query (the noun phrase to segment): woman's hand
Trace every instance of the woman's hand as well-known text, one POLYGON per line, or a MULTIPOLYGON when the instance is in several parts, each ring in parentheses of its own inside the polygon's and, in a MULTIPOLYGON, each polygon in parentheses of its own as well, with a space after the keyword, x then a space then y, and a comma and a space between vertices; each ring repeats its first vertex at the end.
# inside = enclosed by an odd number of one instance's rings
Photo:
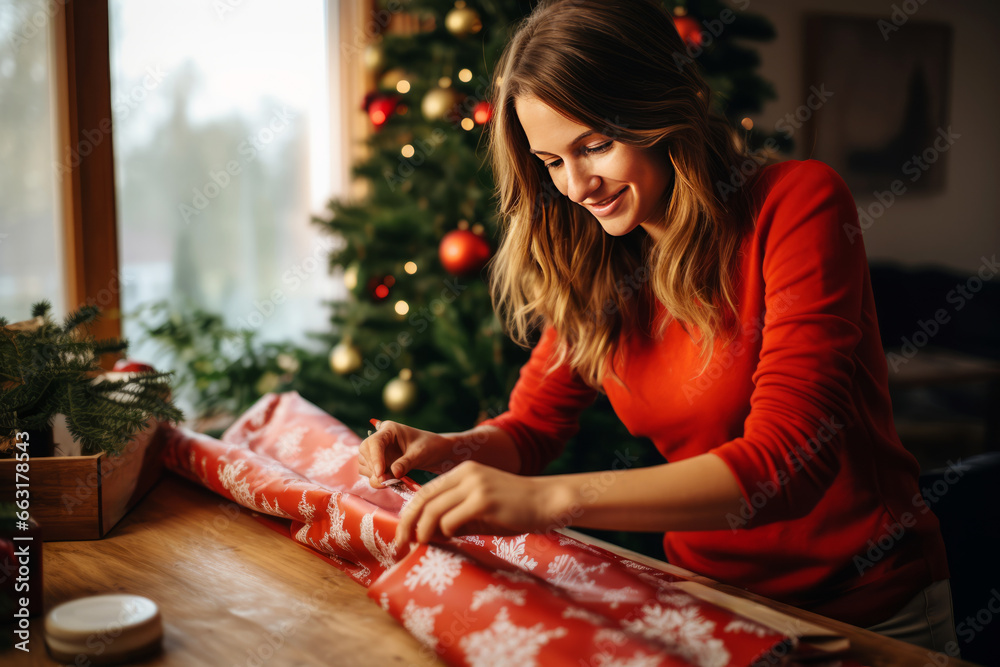
POLYGON ((414 541, 427 542, 434 537, 448 538, 461 534, 514 535, 542 530, 552 524, 556 513, 556 489, 545 477, 526 477, 506 472, 472 461, 466 461, 422 487, 404 508, 396 532, 395 541, 398 546, 414 541))
POLYGON ((453 452, 454 446, 451 440, 441 435, 390 421, 380 421, 374 434, 362 441, 358 456, 360 474, 369 477, 370 486, 381 489, 383 481, 390 478, 400 478, 412 469, 420 469, 438 473, 442 464, 455 457, 453 452))

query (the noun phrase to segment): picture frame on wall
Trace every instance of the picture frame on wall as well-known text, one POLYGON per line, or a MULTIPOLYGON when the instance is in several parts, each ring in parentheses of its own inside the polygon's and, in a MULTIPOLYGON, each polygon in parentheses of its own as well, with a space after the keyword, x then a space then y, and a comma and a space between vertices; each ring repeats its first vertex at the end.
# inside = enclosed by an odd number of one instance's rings
POLYGON ((867 198, 888 190, 925 193, 941 192, 945 187, 949 147, 957 140, 949 125, 952 48, 952 27, 944 23, 909 20, 899 26, 883 18, 808 13, 805 18, 805 91, 823 90, 824 95, 812 97, 817 101, 810 121, 802 128, 809 156, 829 164, 842 176, 856 198, 867 198))

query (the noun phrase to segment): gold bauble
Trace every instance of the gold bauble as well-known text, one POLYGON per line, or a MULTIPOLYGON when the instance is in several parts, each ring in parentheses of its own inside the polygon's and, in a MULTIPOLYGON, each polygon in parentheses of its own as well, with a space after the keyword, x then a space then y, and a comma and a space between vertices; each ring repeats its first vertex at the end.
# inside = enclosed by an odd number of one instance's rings
POLYGON ((456 7, 446 15, 445 24, 448 31, 457 36, 462 37, 472 34, 478 33, 482 28, 482 22, 479 15, 475 10, 465 7, 456 7))
POLYGON ((385 386, 383 392, 383 399, 386 406, 390 411, 399 412, 403 412, 409 409, 416 401, 418 392, 416 384, 411 379, 411 373, 407 368, 400 372, 400 376, 389 381, 385 386))
POLYGON ((443 119, 446 115, 457 102, 457 95, 452 89, 438 88, 433 88, 424 97, 421 104, 421 109, 425 118, 430 121, 443 119))
POLYGON ((361 368, 362 364, 362 356, 358 348, 348 341, 341 341, 331 350, 330 359, 331 368, 337 373, 341 375, 345 375, 352 373, 361 368))
POLYGON ((367 69, 374 72, 379 70, 385 65, 385 54, 381 42, 376 42, 366 46, 364 53, 364 64, 367 69))
POLYGON ((259 394, 263 395, 274 391, 282 384, 279 376, 273 372, 267 371, 260 377, 255 385, 255 389, 259 394))

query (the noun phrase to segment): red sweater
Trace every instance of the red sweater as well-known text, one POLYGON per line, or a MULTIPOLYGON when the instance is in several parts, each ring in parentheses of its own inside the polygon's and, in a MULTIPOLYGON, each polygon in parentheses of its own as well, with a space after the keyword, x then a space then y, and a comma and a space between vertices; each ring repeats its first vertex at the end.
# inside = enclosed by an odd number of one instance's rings
MULTIPOLYGON (((950 576, 937 518, 921 500, 917 461, 902 445, 895 430, 866 256, 853 197, 840 176, 823 162, 791 160, 763 168, 752 185, 757 223, 744 239, 736 278, 740 332, 729 348, 718 345, 706 373, 698 379, 699 349, 675 320, 660 341, 644 335, 622 340, 627 361, 614 367, 629 389, 608 378, 603 387, 618 416, 633 435, 649 438, 669 462, 709 452, 719 456, 734 473, 743 493, 743 512, 729 517, 732 530, 669 532, 664 535, 664 549, 670 563, 750 591, 862 627, 871 626, 892 616, 923 587, 950 576)), ((578 416, 597 395, 566 364, 542 381, 556 331, 547 326, 511 394, 508 411, 484 422, 505 429, 516 442, 525 475, 539 473, 579 429, 578 416)), ((661 304, 655 316, 666 316, 661 304)))

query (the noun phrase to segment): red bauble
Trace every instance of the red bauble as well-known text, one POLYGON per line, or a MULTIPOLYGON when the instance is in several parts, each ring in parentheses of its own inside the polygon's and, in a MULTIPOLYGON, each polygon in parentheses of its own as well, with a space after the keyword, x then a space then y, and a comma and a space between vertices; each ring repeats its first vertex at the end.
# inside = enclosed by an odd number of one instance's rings
POLYGON ((363 107, 368 114, 371 121, 376 128, 380 128, 396 110, 399 102, 399 97, 392 95, 387 95, 376 93, 370 93, 366 96, 363 107))
POLYGON ((473 110, 473 118, 476 123, 481 125, 486 123, 491 119, 493 111, 492 112, 492 107, 489 101, 483 100, 476 104, 473 110))
POLYGON ((675 26, 678 33, 687 46, 694 47, 702 46, 703 41, 702 26, 692 17, 685 15, 683 16, 677 16, 673 17, 675 26))
POLYGON ((482 269, 491 256, 491 249, 487 240, 481 236, 467 230, 453 230, 444 236, 439 247, 439 257, 442 264, 447 271, 454 275, 462 275, 477 272, 482 269))
POLYGON ((155 368, 149 364, 129 359, 120 359, 115 362, 112 370, 115 372, 155 372, 155 368))

